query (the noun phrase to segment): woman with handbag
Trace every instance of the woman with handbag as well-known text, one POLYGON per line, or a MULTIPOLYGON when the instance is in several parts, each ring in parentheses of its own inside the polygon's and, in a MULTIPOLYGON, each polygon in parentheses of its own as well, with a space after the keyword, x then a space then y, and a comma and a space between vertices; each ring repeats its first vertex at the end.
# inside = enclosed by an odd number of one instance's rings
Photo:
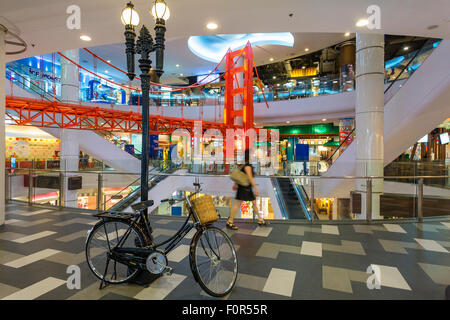
POLYGON ((241 205, 242 201, 252 201, 253 205, 253 209, 258 213, 258 225, 263 226, 270 224, 262 218, 264 217, 260 213, 256 202, 256 198, 259 194, 258 188, 257 188, 253 178, 254 174, 253 166, 250 163, 250 150, 246 148, 245 153, 245 164, 240 167, 240 171, 246 174, 249 183, 247 186, 236 183, 233 187, 233 190, 237 191, 236 196, 236 200, 237 200, 231 209, 230 216, 227 221, 226 226, 228 229, 237 230, 238 228, 233 222, 236 214, 241 205))

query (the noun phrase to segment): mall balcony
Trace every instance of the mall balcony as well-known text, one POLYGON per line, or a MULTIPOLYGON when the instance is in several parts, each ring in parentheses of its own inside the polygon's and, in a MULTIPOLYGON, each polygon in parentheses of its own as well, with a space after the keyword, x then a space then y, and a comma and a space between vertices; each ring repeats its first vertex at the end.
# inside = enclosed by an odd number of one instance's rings
MULTIPOLYGON (((190 273, 190 242, 197 236, 191 231, 165 259, 175 269, 145 285, 135 283, 99 288, 99 281, 90 271, 85 248, 86 236, 101 220, 135 216, 138 204, 146 203, 149 224, 153 241, 167 241, 193 213, 187 202, 169 202, 192 196, 201 185, 199 196, 210 196, 219 217, 215 225, 233 240, 239 260, 239 278, 227 299, 443 299, 446 286, 450 285, 450 58, 450 36, 443 26, 431 27, 444 18, 438 6, 411 0, 414 13, 430 12, 415 24, 393 13, 405 9, 397 3, 386 4, 391 10, 382 11, 387 24, 380 31, 338 23, 332 11, 341 12, 340 20, 354 21, 359 9, 341 10, 336 3, 327 1, 328 9, 320 15, 326 26, 297 12, 315 12, 312 3, 281 4, 270 13, 258 10, 258 19, 208 30, 181 19, 181 12, 192 12, 192 8, 183 2, 168 0, 172 16, 165 34, 152 44, 150 72, 141 74, 144 32, 135 32, 139 45, 130 51, 130 25, 111 18, 134 8, 132 4, 112 3, 104 12, 94 7, 95 19, 86 14, 82 29, 70 30, 46 21, 42 11, 33 14, 13 3, 3 10, 8 18, 0 27, 0 94, 0 113, 4 114, 5 126, 0 128, 4 151, 0 163, 0 243, 0 299, 138 299, 147 300, 210 299, 190 273), (229 176, 242 168, 247 147, 257 189, 256 200, 239 202, 233 230, 229 225, 236 196, 235 183, 229 176), (64 285, 68 266, 79 266, 83 273, 82 290, 70 290, 64 285), (384 276, 381 281, 382 290, 367 290, 368 266, 380 269, 384 276), (276 18, 276 28, 266 24, 276 18), (149 84, 149 95, 143 94, 149 84)), ((197 14, 204 21, 217 16, 217 6, 203 1, 197 14)), ((223 21, 236 21, 235 13, 224 4, 223 21)), ((251 15, 253 9, 243 8, 240 14, 251 15)))

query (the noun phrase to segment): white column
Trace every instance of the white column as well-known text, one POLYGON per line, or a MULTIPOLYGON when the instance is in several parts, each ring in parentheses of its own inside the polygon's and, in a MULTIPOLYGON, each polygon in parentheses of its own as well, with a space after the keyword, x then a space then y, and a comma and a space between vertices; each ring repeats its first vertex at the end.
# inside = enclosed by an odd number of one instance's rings
MULTIPOLYGON (((66 58, 61 57, 61 101, 69 103, 79 103, 79 71, 77 66, 65 59, 66 58)), ((68 50, 62 52, 65 56, 78 64, 79 62, 79 52, 78 48, 73 50, 68 50)))
MULTIPOLYGON (((61 149, 60 155, 61 165, 61 170, 68 171, 78 171, 79 155, 79 144, 77 135, 75 130, 66 129, 62 129, 60 137, 61 149)), ((79 88, 78 69, 75 65, 64 58, 61 58, 61 98, 62 102, 78 104, 79 102, 79 88)), ((77 207, 77 191, 73 190, 71 191, 67 189, 68 185, 68 177, 74 173, 65 175, 64 184, 64 206, 69 207, 77 207)), ((64 55, 73 61, 77 63, 79 62, 79 49, 63 51, 64 55)))
POLYGON ((5 220, 5 150, 5 102, 5 83, 6 79, 5 70, 5 42, 4 44, 6 34, 4 29, 0 26, 0 151, 1 149, 0 156, 0 225, 3 225, 5 220))
MULTIPOLYGON (((383 176, 383 145, 384 121, 384 35, 380 34, 357 34, 356 39, 356 108, 355 112, 356 130, 356 176, 383 176)), ((376 219, 380 218, 380 195, 383 190, 383 182, 380 178, 372 181, 372 189, 373 193, 372 202, 372 218, 376 219)), ((355 190, 362 193, 362 211, 361 218, 365 219, 366 216, 365 203, 366 180, 356 180, 355 190)))

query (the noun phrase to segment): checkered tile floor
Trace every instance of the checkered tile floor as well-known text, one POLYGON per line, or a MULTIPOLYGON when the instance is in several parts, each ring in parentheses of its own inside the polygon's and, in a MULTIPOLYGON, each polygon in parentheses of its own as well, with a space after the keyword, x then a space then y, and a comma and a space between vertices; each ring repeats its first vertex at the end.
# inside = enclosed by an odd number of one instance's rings
MULTIPOLYGON (((237 223, 240 228, 237 232, 227 230, 236 245, 239 261, 239 277, 233 292, 225 299, 444 299, 445 286, 450 284, 450 218, 419 224, 413 223, 391 224, 326 224, 322 225, 274 223, 269 227, 259 227, 250 223, 237 223), (369 290, 366 282, 373 277, 367 271, 369 266, 380 271, 381 288, 369 290)), ((99 291, 99 282, 90 272, 85 261, 84 244, 87 232, 98 221, 88 213, 68 210, 61 211, 12 203, 7 205, 6 224, 0 227, 0 299, 212 299, 203 292, 193 278, 189 267, 188 249, 193 233, 189 234, 169 256, 170 265, 174 268, 174 275, 161 277, 148 287, 131 284, 109 286, 99 291), (68 289, 66 282, 69 275, 66 268, 70 265, 78 265, 81 270, 81 289, 68 289)), ((156 241, 166 239, 183 223, 179 219, 168 217, 151 217, 156 241)), ((223 221, 216 224, 226 230, 223 221)))

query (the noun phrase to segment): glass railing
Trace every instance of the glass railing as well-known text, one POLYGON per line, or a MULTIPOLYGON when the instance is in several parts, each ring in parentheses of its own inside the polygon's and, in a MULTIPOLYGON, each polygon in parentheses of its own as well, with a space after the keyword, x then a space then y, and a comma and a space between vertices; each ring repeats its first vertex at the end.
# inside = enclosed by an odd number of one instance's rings
MULTIPOLYGON (((277 101, 306 98, 341 93, 355 90, 355 80, 353 74, 327 74, 291 79, 282 84, 263 86, 264 96, 261 88, 254 86, 253 102, 277 101)), ((386 62, 386 71, 385 82, 387 90, 386 95, 386 103, 397 92, 402 85, 426 59, 439 44, 438 40, 430 39, 419 49, 402 56, 397 57, 386 62)), ((224 106, 224 89, 214 83, 215 87, 201 88, 189 88, 174 92, 150 93, 150 105, 167 107, 182 106, 186 107, 199 106, 224 106)), ((23 88, 40 96, 44 99, 51 100, 60 98, 60 81, 58 77, 49 73, 35 70, 16 61, 7 64, 7 78, 23 88)), ((92 79, 87 86, 84 82, 80 82, 80 93, 79 98, 80 102, 99 103, 117 105, 128 105, 137 106, 141 104, 141 97, 137 90, 126 93, 124 89, 106 80, 100 79, 92 79)), ((156 86, 153 90, 159 90, 156 86)))
MULTIPOLYGON (((393 177, 391 181, 404 182, 412 183, 412 181, 396 180, 395 176, 440 176, 444 177, 450 175, 450 162, 445 160, 436 160, 432 161, 420 160, 421 161, 414 160, 412 161, 396 161, 392 162, 384 168, 384 175, 386 176, 393 177)), ((434 178, 432 179, 424 178, 424 184, 428 186, 450 189, 450 180, 446 178, 434 178)))
MULTIPOLYGON (((449 174, 438 176, 419 176, 347 177, 291 176, 255 176, 260 193, 257 198, 258 210, 262 211, 267 219, 303 221, 310 223, 327 220, 338 221, 352 221, 393 220, 406 218, 415 220, 430 217, 450 216, 450 189, 441 185, 442 181, 450 179, 449 174), (302 199, 296 208, 300 213, 307 209, 310 218, 294 219, 287 214, 294 204, 290 203, 291 208, 287 208, 288 195, 302 199), (283 180, 296 186, 292 194, 283 194, 280 184, 283 180), (339 190, 333 190, 332 186, 338 186, 339 190)), ((43 205, 67 207, 75 207, 92 210, 86 213, 107 210, 139 188, 138 173, 123 173, 112 171, 68 171, 37 169, 16 169, 7 169, 6 186, 7 201, 11 200, 43 205), (62 179, 70 179, 69 185, 72 190, 65 194, 61 183, 62 179)), ((220 175, 196 174, 178 171, 167 173, 153 170, 150 177, 173 177, 166 187, 158 188, 158 194, 149 192, 149 199, 166 198, 174 194, 189 194, 193 188, 188 183, 197 176, 202 184, 202 194, 211 194, 220 210, 222 219, 228 216, 233 200, 229 175, 225 174, 220 175), (183 177, 173 190, 173 179, 183 177), (223 186, 229 186, 231 190, 225 190, 223 186)), ((154 214, 165 215, 186 215, 185 209, 172 210, 167 204, 161 206, 158 202, 152 210, 154 214)), ((244 202, 237 219, 253 219, 252 204, 244 202)), ((155 179, 155 185, 164 183, 164 179, 155 179)), ((130 212, 130 207, 122 210, 130 212)))

